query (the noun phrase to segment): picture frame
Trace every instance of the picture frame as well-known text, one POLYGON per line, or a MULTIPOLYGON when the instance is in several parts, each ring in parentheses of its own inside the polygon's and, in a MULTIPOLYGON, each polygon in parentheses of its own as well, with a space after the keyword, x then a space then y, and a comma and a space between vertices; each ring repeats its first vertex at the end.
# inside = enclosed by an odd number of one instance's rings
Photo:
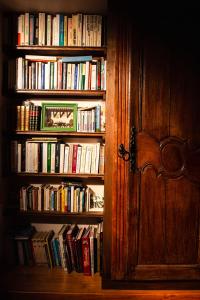
POLYGON ((77 104, 75 103, 52 103, 54 102, 49 103, 45 102, 46 103, 42 103, 41 127, 41 130, 48 131, 58 131, 75 132, 77 129, 77 104))
POLYGON ((103 212, 104 206, 104 197, 100 195, 97 195, 93 194, 91 198, 90 196, 89 203, 89 211, 92 212, 103 212))

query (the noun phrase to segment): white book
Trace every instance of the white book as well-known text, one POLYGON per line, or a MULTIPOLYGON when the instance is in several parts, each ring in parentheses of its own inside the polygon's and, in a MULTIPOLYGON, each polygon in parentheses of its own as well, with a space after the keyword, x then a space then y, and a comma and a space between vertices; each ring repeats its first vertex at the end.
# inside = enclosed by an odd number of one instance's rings
POLYGON ((54 85, 53 84, 55 90, 56 89, 58 88, 58 81, 57 83, 58 79, 58 65, 57 61, 55 62, 54 63, 54 77, 53 79, 54 85))
POLYGON ((80 173, 81 159, 82 146, 80 145, 78 145, 77 156, 76 171, 76 173, 80 173))
POLYGON ((92 157, 93 146, 92 144, 88 144, 86 147, 86 151, 85 162, 85 168, 84 173, 91 173, 91 169, 92 157))
POLYGON ((18 57, 16 61, 17 67, 16 71, 17 75, 16 73, 17 79, 17 89, 23 89, 24 87, 24 76, 23 63, 24 59, 21 57, 19 57, 19 59, 18 57))
POLYGON ((64 155, 65 145, 66 144, 62 143, 60 145, 60 158, 59 171, 60 173, 64 173, 64 155))
POLYGON ((96 164, 97 150, 96 144, 93 144, 92 147, 91 162, 91 173, 94 174, 96 173, 96 164))
POLYGON ((75 65, 76 64, 72 63, 71 68, 71 85, 70 89, 75 89, 75 65))
POLYGON ((44 85, 45 89, 50 89, 50 62, 46 62, 48 63, 45 63, 45 87, 44 85))
POLYGON ((91 90, 96 90, 97 88, 97 66, 96 61, 93 60, 91 68, 91 90))
POLYGON ((73 152, 73 143, 69 143, 69 153, 68 168, 68 173, 72 173, 72 166, 73 152))
POLYGON ((57 144, 53 143, 51 145, 51 171, 49 172, 54 173, 55 173, 55 157, 56 145, 57 144))
POLYGON ((81 160, 80 171, 80 173, 84 173, 85 171, 85 167, 86 153, 86 146, 87 148, 86 144, 82 144, 81 160))
POLYGON ((38 63, 38 89, 42 89, 42 63, 40 60, 38 63))
POLYGON ((47 148, 48 144, 47 142, 43 142, 42 145, 42 173, 47 173, 47 148))
POLYGON ((89 90, 89 73, 90 63, 88 60, 85 64, 85 90, 89 90))
POLYGON ((97 143, 96 146, 96 151, 95 166, 94 173, 97 174, 98 174, 99 168, 100 154, 100 143, 97 143))
POLYGON ((68 172, 69 158, 69 145, 67 144, 65 144, 64 157, 64 173, 67 173, 68 172))
POLYGON ((35 63, 35 88, 38 89, 38 83, 39 69, 39 63, 37 60, 35 63))

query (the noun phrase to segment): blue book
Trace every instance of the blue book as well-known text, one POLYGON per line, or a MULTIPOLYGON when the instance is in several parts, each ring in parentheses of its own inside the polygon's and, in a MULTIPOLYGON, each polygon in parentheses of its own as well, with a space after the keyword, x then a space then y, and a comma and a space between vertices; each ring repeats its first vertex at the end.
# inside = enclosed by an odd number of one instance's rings
POLYGON ((59 34, 59 46, 64 46, 64 15, 60 14, 59 17, 59 29, 60 27, 59 34))
POLYGON ((44 89, 45 87, 45 63, 42 63, 41 66, 41 89, 44 89))
POLYGON ((67 208, 68 212, 71 212, 71 188, 72 187, 68 186, 68 193, 67 197, 68 201, 67 206, 68 210, 67 208))
POLYGON ((77 90, 78 88, 78 64, 75 64, 75 68, 74 83, 74 90, 77 90))
POLYGON ((98 104, 95 108, 95 130, 96 132, 100 132, 101 130, 101 106, 98 104))
POLYGON ((85 55, 87 56, 71 56, 61 57, 61 61, 64 62, 81 62, 92 61, 92 56, 88 55, 89 56, 85 55))

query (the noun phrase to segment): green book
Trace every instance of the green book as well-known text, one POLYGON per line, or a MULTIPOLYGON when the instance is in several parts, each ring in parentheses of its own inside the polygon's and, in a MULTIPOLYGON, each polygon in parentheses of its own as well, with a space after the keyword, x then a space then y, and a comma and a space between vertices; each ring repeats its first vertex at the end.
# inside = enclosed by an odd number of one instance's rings
POLYGON ((47 172, 50 173, 51 171, 51 143, 48 143, 47 146, 47 172))

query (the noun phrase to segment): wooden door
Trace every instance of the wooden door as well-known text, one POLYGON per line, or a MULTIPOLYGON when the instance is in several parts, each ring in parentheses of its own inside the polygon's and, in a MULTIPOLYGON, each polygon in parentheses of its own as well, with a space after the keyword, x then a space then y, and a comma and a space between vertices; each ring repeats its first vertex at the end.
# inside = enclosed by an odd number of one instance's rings
POLYGON ((113 184, 110 208, 112 224, 112 229, 108 234, 112 234, 110 251, 112 260, 110 277, 115 280, 128 281, 131 287, 131 282, 185 282, 185 286, 198 287, 200 283, 200 149, 200 74, 198 49, 194 42, 194 36, 186 37, 183 33, 185 28, 176 27, 177 23, 171 24, 168 20, 147 24, 148 22, 129 24, 120 23, 119 16, 116 42, 117 48, 117 64, 115 60, 115 81, 112 94, 115 100, 114 114, 117 121, 112 123, 113 131, 116 135, 116 139, 109 151, 113 153, 112 162, 113 184), (136 153, 131 157, 133 164, 135 158, 134 172, 130 171, 131 163, 126 161, 128 154, 123 159, 119 157, 119 147, 121 143, 127 151, 132 150, 136 153))

